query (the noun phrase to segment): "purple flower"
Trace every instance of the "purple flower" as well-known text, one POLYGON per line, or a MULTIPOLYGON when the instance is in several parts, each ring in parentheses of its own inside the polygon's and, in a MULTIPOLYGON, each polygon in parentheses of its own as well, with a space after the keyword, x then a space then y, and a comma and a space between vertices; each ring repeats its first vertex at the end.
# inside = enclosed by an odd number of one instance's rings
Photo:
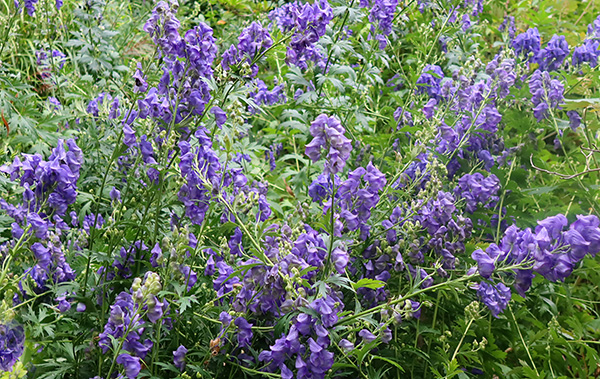
POLYGON ((561 66, 564 60, 570 53, 569 47, 564 36, 560 36, 554 35, 548 43, 547 47, 546 47, 540 51, 537 57, 537 61, 540 65, 539 69, 543 71, 555 71, 561 66))
POLYGON ((325 114, 321 114, 311 123, 310 132, 314 138, 306 147, 306 153, 314 163, 321 158, 321 148, 328 150, 324 172, 329 173, 336 174, 344 168, 346 162, 349 158, 352 147, 351 141, 343 135, 345 131, 340 122, 336 117, 329 117, 325 114))
POLYGON ((127 124, 126 123, 123 127, 123 134, 124 132, 123 142, 126 146, 131 147, 135 145, 137 140, 136 139, 134 130, 127 124))
POLYGON ((339 343, 340 349, 341 347, 344 351, 349 352, 353 350, 354 348, 354 344, 346 339, 341 339, 339 343))
POLYGON ((495 268, 495 259, 482 250, 478 249, 472 253, 472 258, 477 262, 478 266, 478 270, 481 276, 489 279, 495 268))
MULTIPOLYGON (((287 99, 284 92, 284 85, 276 85, 270 92, 266 85, 263 81, 259 79, 255 79, 254 83, 256 86, 256 90, 249 93, 249 94, 253 99, 256 105, 273 105, 279 103, 285 103, 287 99)), ((258 112, 258 108, 252 106, 248 107, 253 114, 258 112)))
POLYGON ((365 329, 362 329, 358 334, 363 340, 366 344, 370 343, 376 340, 377 338, 376 336, 372 334, 369 330, 365 329))
POLYGON ((178 30, 181 25, 168 3, 164 1, 160 1, 153 10, 150 18, 148 19, 143 28, 152 38, 154 42, 164 55, 168 55, 183 56, 185 49, 185 42, 181 37, 178 30))
POLYGON ((217 106, 213 106, 210 111, 214 116, 217 127, 221 128, 225 123, 227 120, 227 116, 225 112, 219 107, 217 106))
POLYGON ((132 357, 130 354, 124 353, 125 354, 120 354, 117 358, 116 362, 124 366, 125 372, 128 379, 135 379, 138 375, 141 370, 140 358, 136 357, 132 357))
POLYGON ((574 66, 578 67, 587 62, 591 68, 596 68, 598 60, 600 56, 600 41, 592 39, 585 39, 582 45, 575 47, 572 58, 572 62, 574 66))
POLYGON ((532 95, 532 102, 534 106, 534 114, 537 120, 540 121, 548 115, 548 109, 551 107, 557 109, 564 98, 564 86, 558 79, 552 79, 547 71, 536 70, 531 77, 529 81, 530 92, 532 95))
POLYGON ((511 290, 502 283, 494 284, 493 283, 481 282, 478 286, 477 292, 481 300, 488 308, 492 313, 493 316, 497 318, 499 314, 503 312, 506 308, 511 297, 511 290))
POLYGON ((48 97, 48 102, 53 105, 53 109, 55 110, 59 110, 62 109, 62 106, 60 102, 57 98, 53 97, 48 97))
POLYGON ((175 367, 181 371, 183 371, 185 367, 185 356, 188 351, 183 345, 180 345, 177 349, 177 350, 173 352, 173 358, 175 367))
POLYGON ((260 54, 272 46, 273 41, 268 30, 262 27, 262 25, 257 22, 253 22, 251 25, 243 30, 238 39, 238 45, 236 46, 232 45, 224 52, 221 64, 224 69, 228 69, 232 66, 237 65, 245 58, 245 62, 252 64, 250 76, 255 77, 258 72, 258 67, 254 61, 260 54))
POLYGON ((387 45, 387 39, 386 37, 392 33, 392 29, 395 12, 398 5, 398 0, 360 0, 360 7, 370 7, 369 20, 373 24, 377 24, 377 29, 372 24, 371 29, 371 33, 382 32, 376 34, 375 38, 379 41, 379 47, 382 51, 387 45))
POLYGON ((431 98, 424 107, 423 110, 423 114, 424 112, 426 119, 431 119, 433 116, 436 108, 437 102, 436 98, 431 98))
POLYGON ((216 40, 213 35, 213 30, 206 24, 200 21, 199 25, 194 28, 187 31, 184 38, 187 44, 186 47, 188 58, 193 67, 201 76, 208 77, 212 76, 212 64, 217 54, 216 40))
POLYGON ((416 84, 418 88, 417 93, 427 93, 430 97, 435 98, 440 98, 440 84, 444 78, 444 74, 440 66, 428 64, 424 68, 421 75, 417 80, 416 84))
POLYGON ((109 193, 111 200, 119 202, 121 201, 121 192, 115 187, 113 187, 109 193))
POLYGON ((509 38, 512 40, 514 37, 516 30, 515 24, 515 20, 514 16, 505 16, 503 23, 499 26, 498 30, 502 32, 505 30, 509 31, 508 32, 509 38))
POLYGON ((539 32, 537 28, 530 29, 527 30, 527 31, 516 36, 512 43, 512 47, 517 55, 523 55, 526 57, 531 54, 530 60, 535 58, 540 51, 541 43, 541 38, 539 32))
POLYGON ((339 248, 341 247, 337 247, 332 251, 331 256, 332 261, 334 264, 334 266, 339 274, 343 274, 345 271, 345 269, 349 262, 349 256, 345 249, 339 248))
POLYGON ((234 323, 238 328, 238 333, 237 338, 239 347, 244 348, 242 347, 247 347, 251 345, 251 341, 253 334, 252 329, 251 331, 252 324, 248 323, 244 317, 238 317, 234 323))
POLYGON ((307 69, 309 61, 315 62, 321 69, 325 69, 324 55, 317 43, 326 31, 326 27, 333 18, 333 11, 327 0, 319 0, 312 3, 302 3, 298 1, 286 4, 281 7, 274 10, 269 13, 269 19, 275 20, 280 30, 285 33, 294 30, 292 37, 287 50, 287 55, 286 59, 289 64, 293 64, 304 70, 307 69))
POLYGON ((35 8, 35 4, 39 1, 37 0, 24 0, 24 4, 26 9, 29 16, 33 16, 36 10, 35 8))
POLYGON ((490 174, 487 178, 480 173, 473 174, 466 174, 458 180, 458 184, 454 191, 456 198, 463 198, 466 202, 466 211, 473 214, 477 209, 480 204, 483 207, 493 209, 496 205, 499 199, 497 194, 500 189, 500 184, 499 180, 494 174, 490 174))
POLYGON ((0 324, 0 371, 7 372, 11 371, 14 364, 21 356, 24 350, 24 346, 25 334, 23 329, 21 326, 14 323, 7 324, 0 324))

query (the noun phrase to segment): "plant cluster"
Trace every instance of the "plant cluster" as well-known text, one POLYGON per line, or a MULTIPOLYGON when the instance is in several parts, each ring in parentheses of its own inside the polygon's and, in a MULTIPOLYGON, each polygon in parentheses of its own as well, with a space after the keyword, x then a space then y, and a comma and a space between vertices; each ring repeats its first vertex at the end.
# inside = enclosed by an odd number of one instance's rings
MULTIPOLYGON (((595 294, 600 246, 598 139, 600 22, 593 6, 567 1, 577 18, 569 35, 552 34, 558 26, 518 18, 529 11, 494 0, 324 0, 269 3, 214 1, 199 3, 172 0, 155 2, 86 0, 33 0, 6 4, 0 85, 2 130, 0 180, 0 355, 1 378, 61 378, 268 377, 289 379, 429 377, 595 377, 599 373, 598 331, 600 298, 595 294)), ((562 12, 554 0, 535 1, 548 12, 562 12)))

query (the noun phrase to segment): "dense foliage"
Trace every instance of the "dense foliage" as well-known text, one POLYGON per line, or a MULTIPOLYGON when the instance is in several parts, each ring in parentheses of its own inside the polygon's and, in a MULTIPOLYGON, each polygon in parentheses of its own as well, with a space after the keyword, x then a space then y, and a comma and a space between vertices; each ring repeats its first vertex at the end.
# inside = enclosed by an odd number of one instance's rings
POLYGON ((0 4, 3 29, 0 44, 0 358, 0 378, 303 378, 598 377, 600 370, 599 219, 600 7, 592 0, 434 0, 196 1, 16 0, 0 4))

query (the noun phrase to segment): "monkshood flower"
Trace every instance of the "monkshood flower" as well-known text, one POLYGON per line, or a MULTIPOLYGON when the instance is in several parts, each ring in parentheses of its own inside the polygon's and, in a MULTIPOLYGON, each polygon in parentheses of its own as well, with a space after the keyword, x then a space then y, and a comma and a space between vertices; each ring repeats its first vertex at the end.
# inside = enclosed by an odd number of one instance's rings
POLYGON ((181 174, 185 181, 178 194, 179 199, 182 201, 186 208, 186 216, 190 217, 192 223, 200 225, 209 207, 209 203, 212 197, 211 191, 206 187, 209 182, 215 189, 220 187, 221 179, 221 165, 216 154, 212 149, 210 139, 200 130, 195 134, 199 141, 199 146, 193 149, 188 141, 184 141, 180 142, 181 157, 179 165, 181 174))
POLYGON ((173 353, 173 359, 175 367, 181 371, 185 370, 185 359, 186 353, 189 351, 182 345, 180 345, 173 353))
POLYGON ((24 349, 25 334, 22 327, 13 322, 6 324, 0 323, 0 371, 7 372, 11 371, 13 366, 23 353, 24 349))
MULTIPOLYGON (((250 26, 244 29, 238 38, 238 46, 231 45, 229 49, 224 52, 221 64, 224 69, 228 69, 232 66, 238 65, 243 59, 247 64, 252 64, 254 59, 273 45, 273 41, 268 30, 264 28, 258 22, 253 22, 250 26)), ((253 77, 258 74, 258 66, 254 63, 251 67, 251 76, 253 77)))
MULTIPOLYGON (((217 54, 217 50, 212 29, 207 25, 203 23, 186 32, 183 39, 179 33, 180 22, 175 18, 174 11, 167 3, 162 1, 157 4, 144 28, 152 37, 159 50, 161 56, 165 57, 162 68, 163 73, 157 87, 149 89, 144 99, 138 100, 139 112, 138 116, 143 119, 150 117, 162 121, 168 126, 173 119, 178 123, 190 116, 204 114, 205 108, 211 98, 210 89, 206 79, 213 76, 212 64, 217 54)), ((190 130, 184 127, 184 139, 189 136, 190 130)), ((137 77, 140 84, 144 84, 142 78, 137 77)))
MULTIPOLYGON (((511 87, 515 84, 516 78, 515 67, 515 63, 514 59, 504 59, 498 63, 493 61, 486 67, 486 71, 494 78, 497 89, 498 96, 501 98, 505 98, 509 93, 511 87)), ((499 56, 496 58, 499 60, 499 56)))
POLYGON ((227 116, 225 112, 219 107, 215 106, 210 109, 210 113, 214 114, 216 126, 220 128, 224 125, 227 120, 227 116))
POLYGON ((51 109, 52 108, 54 110, 60 110, 62 109, 62 105, 58 99, 54 97, 48 97, 48 103, 52 105, 51 109))
POLYGON ((281 7, 274 10, 269 13, 269 18, 276 21, 280 30, 285 33, 295 30, 287 50, 287 55, 286 59, 289 64, 293 64, 304 70, 308 67, 308 61, 313 61, 323 70, 325 65, 323 53, 317 44, 320 38, 325 34, 326 28, 329 23, 333 18, 333 11, 327 0, 319 0, 313 4, 309 3, 302 3, 298 1, 286 4, 281 7))
POLYGON ((412 115, 409 111, 402 108, 403 107, 398 107, 394 112, 393 116, 395 121, 398 123, 397 128, 398 131, 400 129, 404 126, 413 126, 414 124, 412 115))
POLYGON ((41 79, 44 80, 52 77, 53 70, 60 70, 63 68, 66 61, 66 56, 60 51, 55 49, 55 50, 48 51, 40 50, 36 52, 37 63, 39 67, 39 74, 41 79))
POLYGON ((572 130, 575 131, 581 124, 581 117, 577 111, 573 110, 569 111, 567 111, 567 115, 569 118, 569 124, 572 130))
POLYGON ((354 344, 350 341, 346 339, 341 339, 339 343, 339 345, 345 352, 349 352, 353 350, 354 348, 354 344))
POLYGON ((515 24, 515 20, 514 16, 505 16, 503 22, 498 29, 498 30, 502 32, 506 30, 508 31, 509 39, 513 40, 516 30, 515 24))
POLYGON ((581 46, 575 47, 572 58, 572 62, 574 66, 578 67, 585 63, 589 63, 590 67, 595 68, 597 65, 598 60, 600 56, 600 40, 586 39, 581 46))
POLYGON ((497 195, 500 188, 500 184, 499 180, 494 174, 490 174, 487 178, 480 173, 476 173, 474 174, 466 174, 458 180, 458 184, 454 191, 455 196, 460 199, 461 198, 466 201, 466 210, 470 213, 474 213, 480 205, 484 207, 493 209, 496 205, 499 199, 497 195))
POLYGON ((125 373, 128 379, 134 379, 138 377, 140 370, 141 372, 141 367, 140 358, 131 356, 130 354, 125 353, 119 355, 116 360, 117 363, 124 366, 125 373))
MULTIPOLYGON (((249 94, 257 105, 273 105, 279 103, 285 103, 287 100, 285 93, 284 85, 275 85, 272 90, 269 90, 266 84, 261 79, 256 79, 254 82, 255 88, 249 94)), ((253 114, 259 113, 260 107, 249 106, 250 112, 253 114)))
POLYGON ((310 132, 314 138, 310 143, 306 145, 305 153, 315 162, 321 158, 321 150, 325 149, 327 152, 324 172, 328 174, 336 174, 342 171, 346 162, 349 158, 352 148, 352 144, 350 140, 344 136, 345 130, 338 119, 334 116, 329 118, 326 114, 321 114, 311 123, 310 132))
POLYGON ((545 71, 536 70, 531 77, 529 81, 530 92, 532 95, 532 99, 534 115, 538 121, 540 121, 548 116, 550 108, 558 108, 560 103, 562 103, 564 99, 564 85, 557 79, 552 79, 549 73, 545 71))
POLYGON ((59 238, 56 234, 52 234, 44 244, 36 242, 30 247, 38 263, 24 273, 26 276, 30 276, 36 284, 35 292, 41 293, 46 290, 52 284, 56 284, 70 281, 75 279, 75 273, 67 262, 64 253, 62 244, 59 238))
POLYGON ((600 38, 600 16, 598 16, 592 23, 588 25, 587 34, 589 38, 600 38))
MULTIPOLYGON (((334 363, 334 354, 327 350, 330 346, 331 342, 327 325, 321 323, 318 319, 307 314, 302 313, 292 320, 292 324, 288 332, 276 340, 274 345, 270 346, 270 350, 264 350, 259 355, 259 361, 268 362, 267 371, 272 372, 280 370, 282 378, 293 378, 294 374, 288 365, 296 369, 296 378, 316 378, 323 379, 334 363)), ((329 304, 329 299, 323 301, 329 304)))
POLYGON ((212 74, 212 64, 216 57, 218 51, 216 44, 216 40, 213 35, 213 29, 206 24, 201 22, 199 25, 189 30, 185 34, 184 39, 186 43, 186 49, 187 57, 193 69, 205 77, 210 77, 212 74))
POLYGON ((466 7, 470 6, 471 8, 472 6, 472 13, 471 11, 472 16, 477 17, 483 12, 483 0, 465 0, 463 4, 466 7))
POLYGON ((180 24, 179 20, 175 16, 176 9, 172 9, 166 1, 160 1, 153 10, 150 18, 148 19, 143 28, 152 38, 155 44, 164 55, 168 55, 183 56, 185 48, 185 42, 181 37, 178 31, 180 24))
POLYGON ((427 93, 430 97, 435 98, 440 97, 440 84, 444 78, 444 74, 440 66, 435 65, 427 64, 424 68, 421 75, 418 79, 416 83, 418 87, 417 93, 427 93))
POLYGON ((513 225, 506 230, 500 244, 491 244, 485 251, 478 249, 472 254, 472 258, 478 263, 479 274, 489 279, 499 265, 523 263, 530 266, 516 270, 514 287, 520 295, 524 297, 531 284, 532 279, 536 273, 551 281, 562 281, 571 274, 576 265, 588 254, 594 256, 600 251, 600 220, 595 216, 577 216, 577 220, 565 230, 568 225, 568 221, 564 215, 558 215, 539 221, 535 231, 529 229, 521 230, 513 225))
POLYGON ((394 15, 398 4, 398 0, 361 0, 359 4, 362 8, 369 7, 370 11, 368 18, 373 25, 371 27, 371 32, 379 42, 379 47, 382 51, 387 45, 387 36, 392 33, 392 22, 394 19, 394 15), (375 26, 377 23, 377 29, 375 26))
POLYGON ((36 10, 35 7, 35 6, 39 0, 24 0, 24 5, 26 9, 29 16, 33 16, 34 15, 36 10))
POLYGON ((90 114, 95 117, 99 117, 99 113, 100 111, 99 107, 103 104, 105 98, 108 103, 112 100, 112 96, 109 94, 102 92, 95 98, 91 100, 90 101, 87 106, 86 111, 90 114))
POLYGON ((560 67, 565 59, 570 53, 569 47, 564 36, 560 36, 554 35, 548 43, 546 47, 539 52, 536 60, 539 65, 539 69, 543 71, 555 71, 560 67))
MULTIPOLYGON (((385 175, 378 170, 372 163, 368 163, 367 168, 360 167, 348 174, 348 179, 340 184, 336 195, 339 206, 340 217, 346 221, 346 227, 351 231, 361 229, 361 238, 366 239, 369 233, 369 227, 367 223, 371 215, 371 211, 379 202, 379 193, 384 187, 386 183, 385 175)), ((328 209, 330 205, 325 205, 324 212, 328 209)))
POLYGON ((83 158, 82 152, 73 139, 68 139, 66 143, 68 152, 65 148, 64 140, 59 140, 57 147, 53 149, 48 161, 44 161, 40 154, 29 155, 24 153, 22 160, 17 156, 12 164, 1 166, 0 171, 10 176, 11 180, 16 181, 25 189, 23 193, 23 203, 16 207, 8 204, 5 200, 0 199, 0 209, 4 209, 18 224, 22 224, 26 216, 33 222, 32 226, 40 239, 44 225, 41 217, 46 221, 50 220, 50 215, 64 216, 69 205, 75 202, 77 195, 76 183, 79 178, 79 173, 83 158))
MULTIPOLYGON (((128 352, 127 356, 139 359, 144 359, 153 346, 152 340, 144 337, 146 331, 145 322, 141 316, 145 314, 151 323, 155 323, 162 317, 164 304, 159 301, 156 296, 161 289, 158 275, 152 272, 146 272, 143 284, 140 278, 135 278, 130 292, 121 292, 117 297, 114 303, 110 308, 110 316, 99 338, 99 345, 104 353, 108 352, 112 347, 111 338, 123 339, 122 349, 128 352)), ((132 364, 132 360, 128 358, 119 363, 124 365, 127 372, 127 367, 132 364)))
POLYGON ((498 318, 498 315, 505 310, 511 297, 511 293, 510 288, 506 287, 502 282, 496 284, 492 283, 482 282, 477 285, 477 293, 480 299, 489 309, 494 317, 498 318))
POLYGON ((133 76, 135 83, 134 88, 134 92, 139 92, 143 93, 147 91, 148 87, 148 84, 146 80, 146 77, 142 71, 142 65, 138 61, 136 70, 133 76))
POLYGON ((518 35, 515 38, 512 42, 512 46, 515 51, 516 55, 522 55, 529 58, 530 61, 536 58, 541 48, 541 38, 539 32, 537 28, 530 28, 525 32, 518 35))
POLYGON ((242 317, 237 317, 234 323, 238 328, 238 332, 237 336, 238 346, 242 348, 245 347, 249 347, 251 344, 251 340, 253 336, 252 327, 253 325, 249 323, 246 319, 242 317))

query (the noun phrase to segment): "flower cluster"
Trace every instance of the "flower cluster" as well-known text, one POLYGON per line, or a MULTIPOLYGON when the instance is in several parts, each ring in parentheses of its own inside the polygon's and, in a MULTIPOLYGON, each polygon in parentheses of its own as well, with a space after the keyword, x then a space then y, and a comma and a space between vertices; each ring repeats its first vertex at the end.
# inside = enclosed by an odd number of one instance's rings
POLYGON ((10 371, 15 363, 21 356, 24 350, 24 345, 25 335, 23 327, 13 322, 6 324, 0 323, 0 370, 4 372, 10 371))
POLYGON ((531 28, 527 30, 527 31, 516 36, 512 42, 512 46, 516 54, 526 57, 529 61, 533 61, 538 55, 540 51, 541 47, 541 38, 539 32, 537 28, 531 28))
POLYGON ((557 79, 553 79, 547 71, 541 71, 538 69, 533 74, 529 80, 529 86, 532 99, 534 115, 538 121, 540 121, 548 116, 548 112, 550 108, 557 108, 564 98, 564 85, 557 79))
MULTIPOLYGON (((346 228, 351 231, 360 230, 361 239, 366 239, 369 234, 370 227, 367 223, 371 215, 371 211, 378 203, 380 198, 379 193, 384 187, 386 183, 385 175, 382 173, 370 162, 366 168, 360 167, 349 173, 348 174, 348 179, 341 183, 337 189, 336 195, 339 206, 340 216, 345 222, 346 228), (364 183, 361 187, 361 182, 364 183)), ((326 204, 324 212, 330 207, 326 204)))
POLYGON ((268 30, 264 28, 257 22, 253 22, 251 25, 243 30, 238 39, 238 46, 232 45, 223 54, 221 64, 224 69, 228 69, 232 66, 236 66, 243 60, 251 66, 251 76, 254 77, 258 74, 258 67, 254 61, 263 53, 273 45, 273 41, 268 30))
MULTIPOLYGON (((570 275, 577 264, 588 254, 594 256, 600 251, 600 220, 595 216, 577 216, 577 220, 566 229, 569 220, 563 215, 557 215, 538 221, 538 225, 533 232, 530 228, 522 230, 513 225, 508 228, 499 244, 492 244, 484 251, 479 249, 472 253, 472 258, 478 263, 478 273, 485 278, 490 278, 497 268, 507 265, 523 265, 511 271, 515 276, 514 288, 521 296, 525 296, 526 291, 531 287, 533 277, 538 274, 551 281, 562 281, 570 275)), ((485 296, 481 297, 483 301, 493 301, 485 304, 493 310, 495 316, 505 308, 505 303, 494 303, 497 299, 489 285, 484 287, 485 296)), ((503 293, 507 293, 505 289, 498 288, 499 283, 495 288, 503 293)))
POLYGON ((143 281, 139 278, 135 278, 130 292, 121 292, 110 307, 110 316, 99 338, 98 344, 105 354, 113 347, 112 338, 120 341, 122 349, 126 351, 117 357, 117 363, 123 365, 128 378, 136 378, 141 369, 141 363, 153 346, 153 342, 147 338, 145 323, 143 319, 144 315, 151 323, 155 323, 163 317, 163 305, 156 296, 161 289, 160 279, 156 273, 147 272, 143 281))
POLYGON ((428 64, 424 68, 421 75, 418 79, 416 83, 419 93, 427 93, 430 97, 434 98, 438 98, 440 95, 440 84, 444 78, 444 74, 440 66, 428 64))
POLYGON ((576 47, 573 51, 572 62, 574 66, 580 66, 585 62, 589 63, 590 67, 595 68, 597 65, 598 60, 600 56, 600 15, 596 20, 588 26, 588 32, 586 38, 581 45, 576 47))
MULTIPOLYGON (((176 9, 172 9, 166 2, 160 1, 154 9, 150 18, 144 26, 144 30, 150 34, 160 53, 165 58, 163 62, 163 74, 157 87, 149 88, 145 98, 138 100, 139 114, 135 115, 143 119, 150 117, 154 119, 161 120, 167 125, 174 121, 179 122, 192 115, 204 115, 205 107, 211 99, 210 90, 206 80, 212 77, 213 73, 212 65, 217 55, 217 49, 212 29, 208 25, 201 23, 192 29, 187 30, 183 39, 179 33, 180 23, 175 16, 176 9)), ((147 87, 142 71, 136 72, 135 79, 137 92, 144 92, 147 87)))
POLYGON ((317 44, 320 38, 325 34, 326 28, 329 23, 333 18, 333 11, 327 0, 318 0, 314 4, 308 3, 302 3, 298 1, 286 4, 281 7, 274 10, 269 13, 269 18, 276 21, 280 30, 285 33, 289 32, 293 30, 293 34, 287 50, 287 62, 297 66, 302 69, 307 69, 309 60, 315 62, 321 69, 325 68, 326 63, 324 59, 322 50, 317 44))
POLYGON ((371 28, 371 33, 375 35, 375 37, 379 43, 379 49, 384 50, 388 43, 387 38, 392 32, 392 23, 398 3, 398 0, 360 0, 360 7, 370 7, 369 20, 372 23, 371 28), (375 27, 374 23, 377 23, 377 28, 375 27))
POLYGON ((564 36, 560 36, 554 35, 544 49, 540 50, 537 59, 539 65, 539 69, 543 71, 555 71, 560 67, 565 59, 570 53, 569 47, 564 36))
POLYGON ((465 174, 458 180, 458 184, 454 190, 455 196, 460 199, 464 199, 466 203, 466 210, 470 213, 474 213, 480 205, 484 207, 493 209, 496 205, 499 198, 498 198, 497 194, 500 189, 500 183, 498 178, 494 174, 490 174, 487 178, 480 173, 473 174, 465 174))
POLYGON ((325 149, 327 152, 324 173, 334 175, 342 171, 350 155, 352 148, 352 144, 350 140, 344 136, 345 130, 338 119, 335 117, 329 117, 325 114, 321 114, 311 123, 310 132, 314 138, 306 147, 306 153, 314 163, 321 158, 321 150, 325 149))
MULTIPOLYGON (((273 89, 269 90, 266 84, 261 79, 255 79, 255 90, 251 91, 249 94, 252 98, 257 106, 264 105, 273 105, 279 103, 285 103, 287 99, 285 94, 283 85, 275 85, 273 89)), ((258 107, 250 107, 251 113, 257 113, 260 108, 258 107)))

